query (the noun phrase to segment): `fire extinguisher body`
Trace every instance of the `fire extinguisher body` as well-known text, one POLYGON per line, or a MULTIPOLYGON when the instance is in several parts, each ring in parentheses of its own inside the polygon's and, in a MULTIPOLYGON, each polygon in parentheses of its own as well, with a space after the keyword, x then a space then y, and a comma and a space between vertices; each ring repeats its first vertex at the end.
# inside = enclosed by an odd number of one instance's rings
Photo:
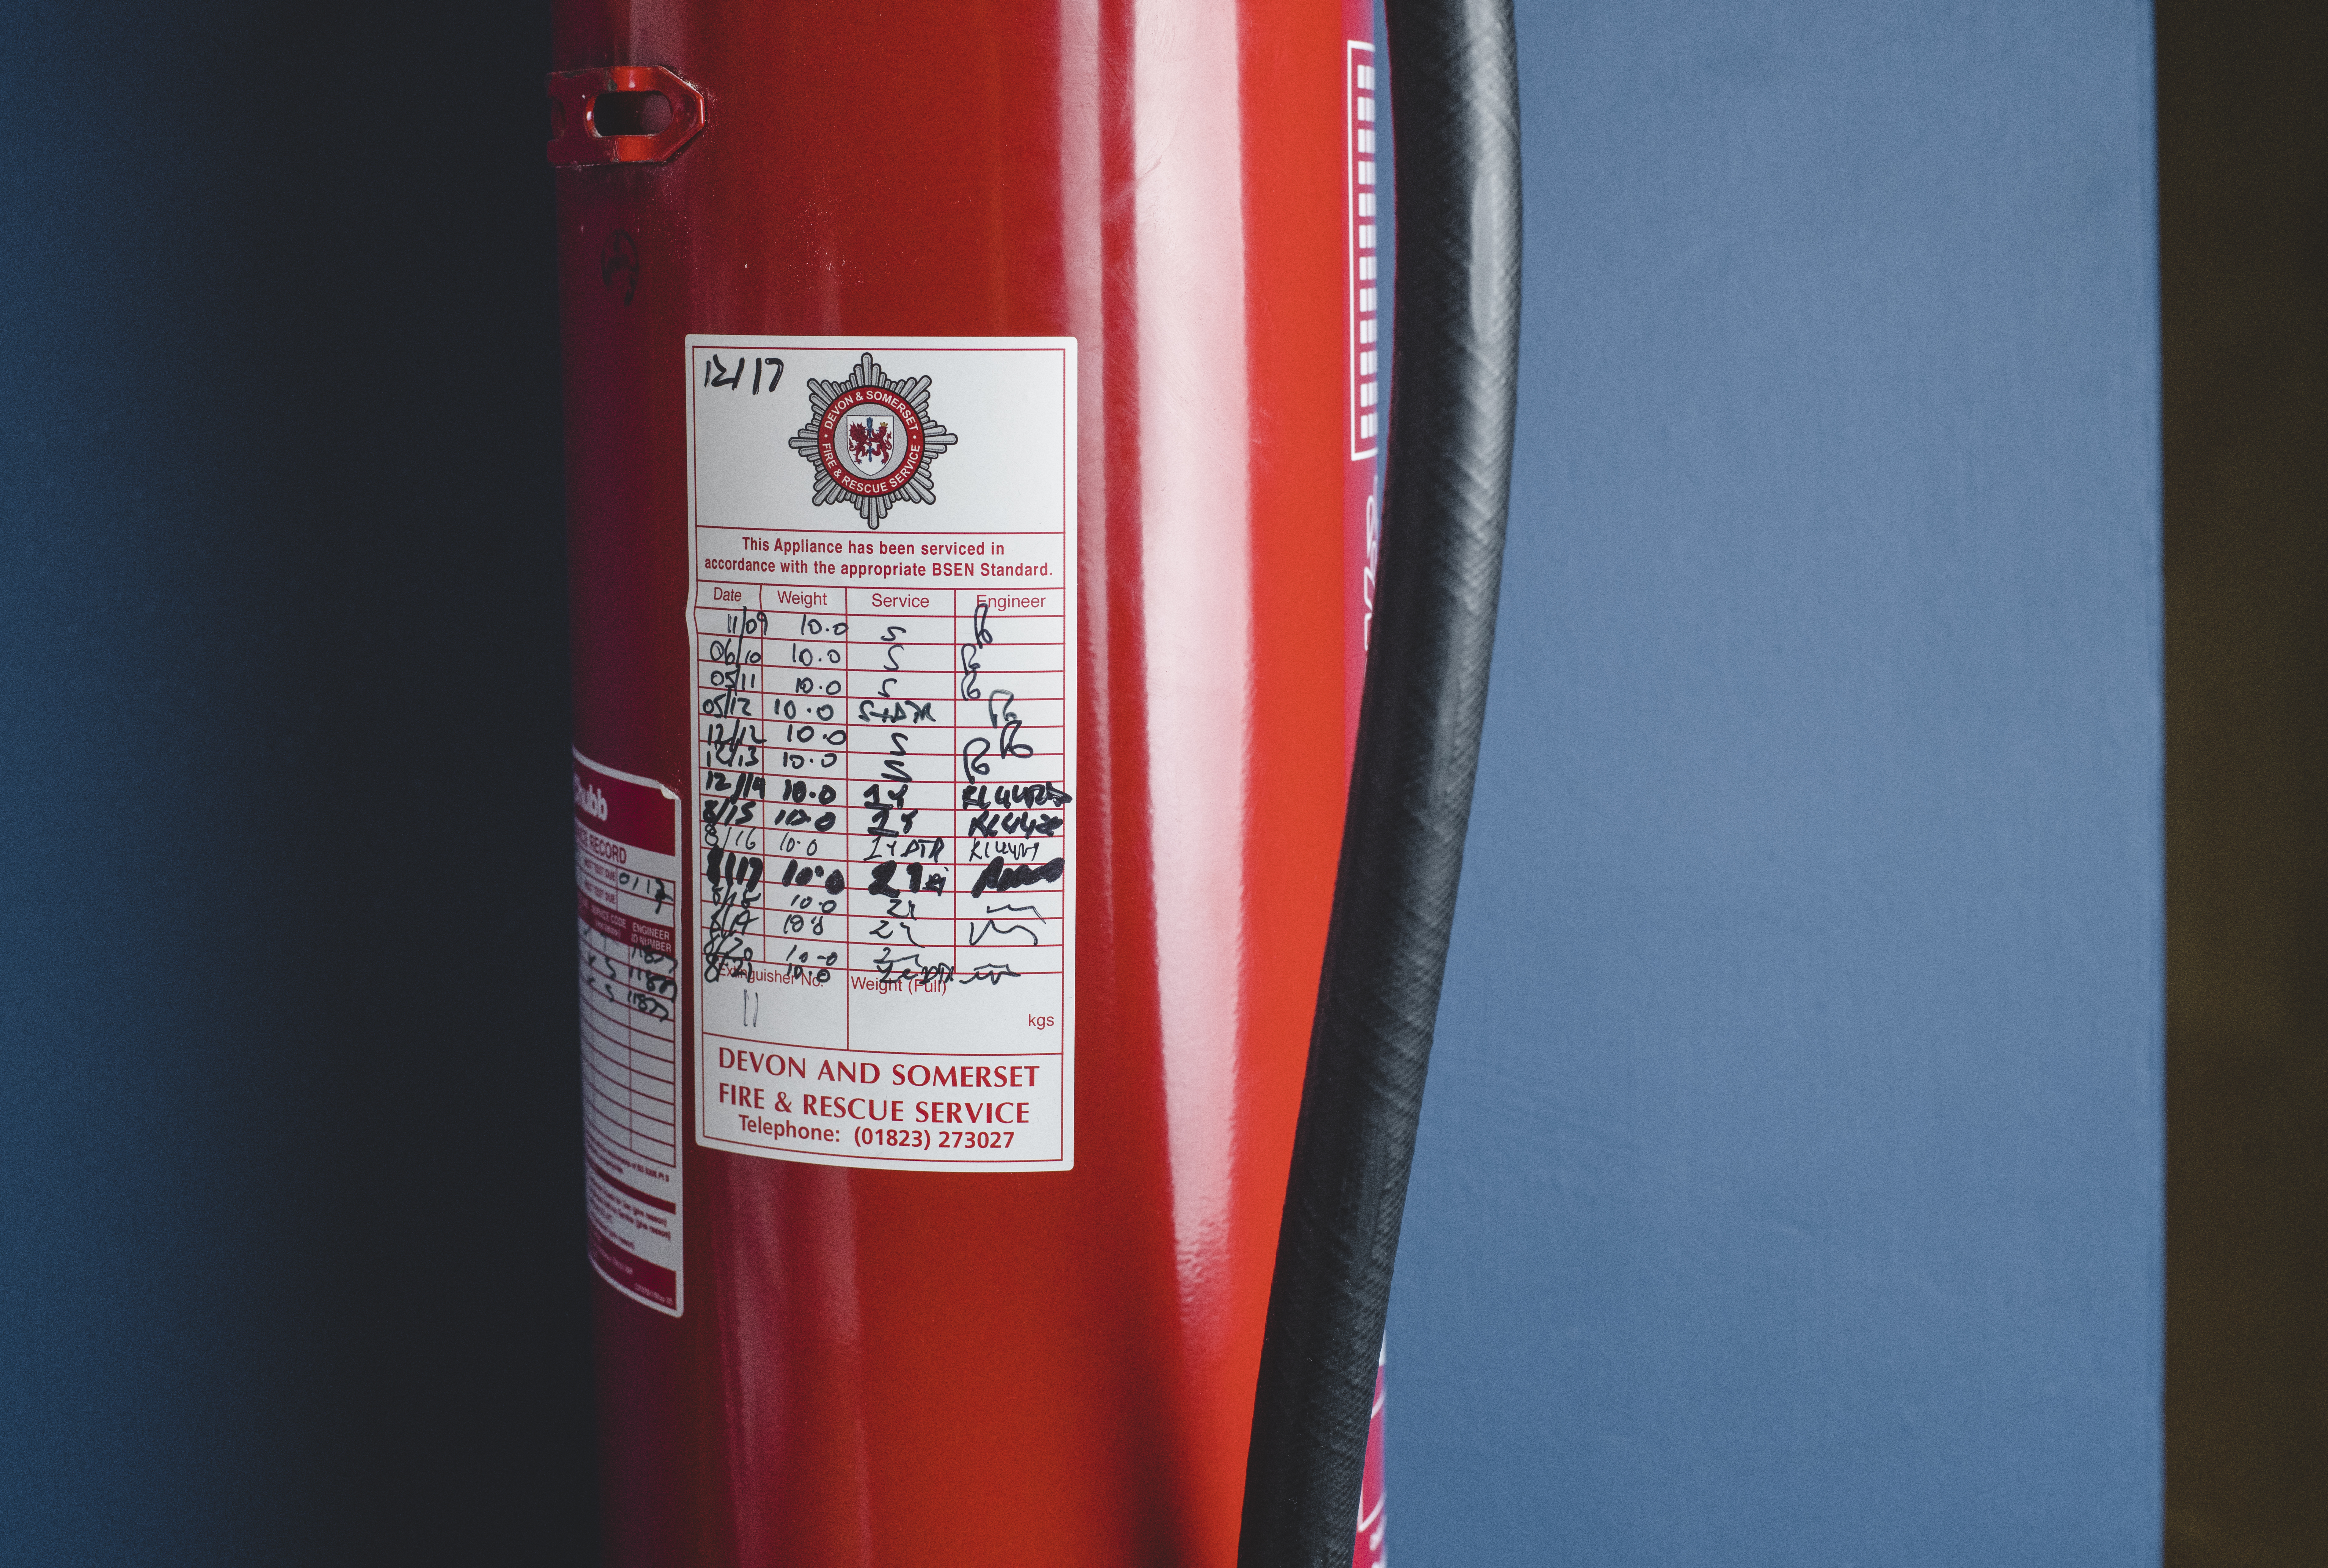
MULTIPOLYGON (((1365 640, 1375 492, 1372 159, 1355 153, 1373 85, 1369 8, 1339 0, 871 0, 846 6, 559 0, 553 64, 566 80, 558 173, 577 753, 673 801, 676 921, 668 1008, 674 1281, 667 1303, 619 1287, 627 1261, 609 1240, 595 1287, 608 1561, 617 1564, 1226 1564, 1234 1561, 1262 1330, 1340 838, 1365 640), (690 540, 698 338, 746 343, 1072 341, 1075 742, 1059 784, 1075 805, 1072 1167, 1052 1170, 866 1169, 705 1146, 697 973, 706 965, 702 856, 723 842, 705 801, 707 699, 692 611, 702 589, 690 540), (625 93, 659 93, 671 107, 634 124, 625 93)), ((597 1100, 650 1113, 652 1063, 608 1069, 584 1045, 597 1100)))

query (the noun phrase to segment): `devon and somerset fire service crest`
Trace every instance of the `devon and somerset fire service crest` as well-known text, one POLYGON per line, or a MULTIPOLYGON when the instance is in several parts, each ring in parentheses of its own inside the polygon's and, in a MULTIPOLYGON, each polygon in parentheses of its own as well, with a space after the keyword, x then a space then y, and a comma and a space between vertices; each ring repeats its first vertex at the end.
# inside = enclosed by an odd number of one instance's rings
POLYGON ((959 438, 927 417, 932 379, 926 376, 898 380, 889 378, 868 352, 845 381, 806 380, 811 418, 788 443, 814 470, 813 504, 853 504, 869 528, 878 528, 893 505, 906 501, 930 503, 935 499, 930 465, 959 438))

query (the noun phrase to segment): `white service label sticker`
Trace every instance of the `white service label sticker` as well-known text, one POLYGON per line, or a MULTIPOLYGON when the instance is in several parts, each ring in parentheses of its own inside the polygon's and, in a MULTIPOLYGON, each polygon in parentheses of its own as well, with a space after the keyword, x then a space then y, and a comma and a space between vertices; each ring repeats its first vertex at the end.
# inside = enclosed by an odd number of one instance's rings
POLYGON ((656 781, 603 767, 576 753, 573 761, 588 1248, 593 1265, 610 1285, 644 1304, 677 1317, 683 1308, 679 1050, 681 801, 656 781))
POLYGON ((868 1168, 1004 1171, 1073 1168, 1076 704, 1075 345, 1072 338, 844 339, 693 335, 688 342, 693 757, 691 801, 697 1138, 703 1146, 768 1158, 868 1168))

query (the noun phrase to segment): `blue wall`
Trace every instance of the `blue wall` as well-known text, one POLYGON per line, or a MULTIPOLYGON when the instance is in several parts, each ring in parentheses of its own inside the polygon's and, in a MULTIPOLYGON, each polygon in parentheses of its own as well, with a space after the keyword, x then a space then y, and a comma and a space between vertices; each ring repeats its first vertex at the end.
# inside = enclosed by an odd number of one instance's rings
MULTIPOLYGON (((2154 1559, 2159 1330, 2158 499, 2147 14, 2136 4, 1579 0, 1522 6, 1530 186, 1525 427, 1490 742, 1393 1326, 1393 1546, 1406 1564, 2132 1564, 2154 1559)), ((559 548, 556 352, 539 114, 539 8, 23 4, 9 9, 16 56, 72 86, 19 98, 0 375, 0 1559, 45 1564, 581 1563, 593 1541, 587 1321, 572 1159, 571 938, 514 889, 557 889, 568 855, 559 799, 566 731, 562 605, 521 597, 559 548), (506 883, 446 886, 444 865, 493 865, 506 883), (351 982, 385 952, 393 984, 351 982)))
POLYGON ((1521 447, 1488 737, 1391 1324, 1392 1541, 1408 1568, 1484 1563, 2152 1565, 2159 1552, 2162 1125, 2158 425, 2150 23, 2145 5, 1568 0, 1521 5, 1528 208, 1521 447))

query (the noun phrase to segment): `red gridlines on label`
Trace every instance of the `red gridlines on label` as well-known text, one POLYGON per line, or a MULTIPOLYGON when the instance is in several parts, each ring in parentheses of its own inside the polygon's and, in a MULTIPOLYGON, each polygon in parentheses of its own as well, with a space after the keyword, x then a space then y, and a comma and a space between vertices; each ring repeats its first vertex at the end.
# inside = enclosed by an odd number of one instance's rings
POLYGON ((782 359, 781 392, 736 399, 716 374, 694 373, 693 806, 698 1139, 707 1146, 768 1157, 888 1169, 1066 1170, 1073 1162, 1074 681, 1072 356, 1051 340, 1034 349, 691 339, 694 358, 782 359), (894 506, 863 508, 847 485, 817 484, 831 443, 772 443, 813 424, 844 377, 886 377, 933 434, 930 457, 894 506))

